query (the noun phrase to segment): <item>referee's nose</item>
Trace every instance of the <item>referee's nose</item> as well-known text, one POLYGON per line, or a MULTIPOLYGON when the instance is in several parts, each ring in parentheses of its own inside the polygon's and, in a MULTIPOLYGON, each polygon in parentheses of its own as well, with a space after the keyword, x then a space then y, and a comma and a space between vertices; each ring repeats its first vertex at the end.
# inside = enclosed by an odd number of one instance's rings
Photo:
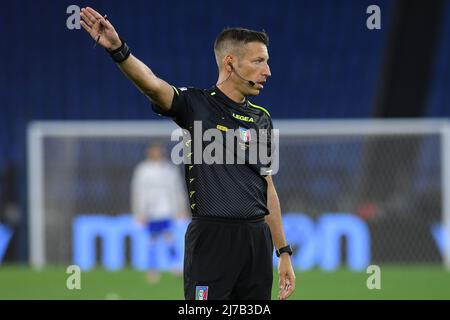
POLYGON ((267 78, 271 76, 271 72, 270 69, 269 64, 266 64, 266 67, 263 72, 263 76, 267 78))

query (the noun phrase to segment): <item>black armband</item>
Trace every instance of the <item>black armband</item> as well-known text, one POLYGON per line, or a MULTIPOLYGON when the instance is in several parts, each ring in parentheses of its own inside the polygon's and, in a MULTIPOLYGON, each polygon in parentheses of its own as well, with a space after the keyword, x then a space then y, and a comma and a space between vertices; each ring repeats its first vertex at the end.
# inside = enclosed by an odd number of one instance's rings
POLYGON ((131 53, 131 52, 128 46, 124 41, 123 39, 120 39, 122 44, 121 45, 120 47, 112 51, 108 51, 108 52, 114 61, 114 62, 119 63, 123 62, 124 61, 128 58, 131 53))

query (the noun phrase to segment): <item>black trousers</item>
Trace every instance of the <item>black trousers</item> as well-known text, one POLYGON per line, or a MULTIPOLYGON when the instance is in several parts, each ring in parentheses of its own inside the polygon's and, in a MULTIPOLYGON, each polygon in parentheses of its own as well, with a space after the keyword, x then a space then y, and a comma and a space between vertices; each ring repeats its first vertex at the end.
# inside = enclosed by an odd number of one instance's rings
POLYGON ((273 280, 273 267, 272 263, 273 251, 272 238, 268 224, 264 221, 264 217, 253 220, 243 220, 212 218, 198 218, 194 217, 187 230, 185 237, 184 276, 184 291, 186 300, 199 300, 203 299, 214 300, 270 300, 273 280))

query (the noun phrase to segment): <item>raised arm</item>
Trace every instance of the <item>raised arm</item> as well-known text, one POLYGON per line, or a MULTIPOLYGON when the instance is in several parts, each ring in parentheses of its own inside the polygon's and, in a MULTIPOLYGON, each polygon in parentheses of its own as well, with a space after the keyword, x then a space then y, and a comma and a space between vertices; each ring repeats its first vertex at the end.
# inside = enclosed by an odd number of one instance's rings
MULTIPOLYGON (((166 111, 170 110, 174 92, 171 86, 166 82, 155 75, 149 67, 131 54, 126 60, 117 65, 122 71, 137 87, 141 92, 166 111)), ((91 36, 100 45, 109 51, 113 51, 121 46, 122 42, 112 24, 96 11, 89 7, 81 9, 80 15, 82 19, 80 22, 82 26, 91 36)))

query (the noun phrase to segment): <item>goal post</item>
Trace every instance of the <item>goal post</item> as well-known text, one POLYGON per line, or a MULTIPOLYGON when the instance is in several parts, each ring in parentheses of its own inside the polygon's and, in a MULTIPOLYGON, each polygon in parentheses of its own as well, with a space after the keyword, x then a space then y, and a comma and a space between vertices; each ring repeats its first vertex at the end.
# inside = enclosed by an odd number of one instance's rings
POLYGON ((442 185, 443 195, 442 200, 444 233, 444 263, 447 270, 450 270, 450 123, 447 122, 445 125, 441 126, 442 152, 441 156, 442 160, 441 161, 443 165, 442 170, 442 185))

